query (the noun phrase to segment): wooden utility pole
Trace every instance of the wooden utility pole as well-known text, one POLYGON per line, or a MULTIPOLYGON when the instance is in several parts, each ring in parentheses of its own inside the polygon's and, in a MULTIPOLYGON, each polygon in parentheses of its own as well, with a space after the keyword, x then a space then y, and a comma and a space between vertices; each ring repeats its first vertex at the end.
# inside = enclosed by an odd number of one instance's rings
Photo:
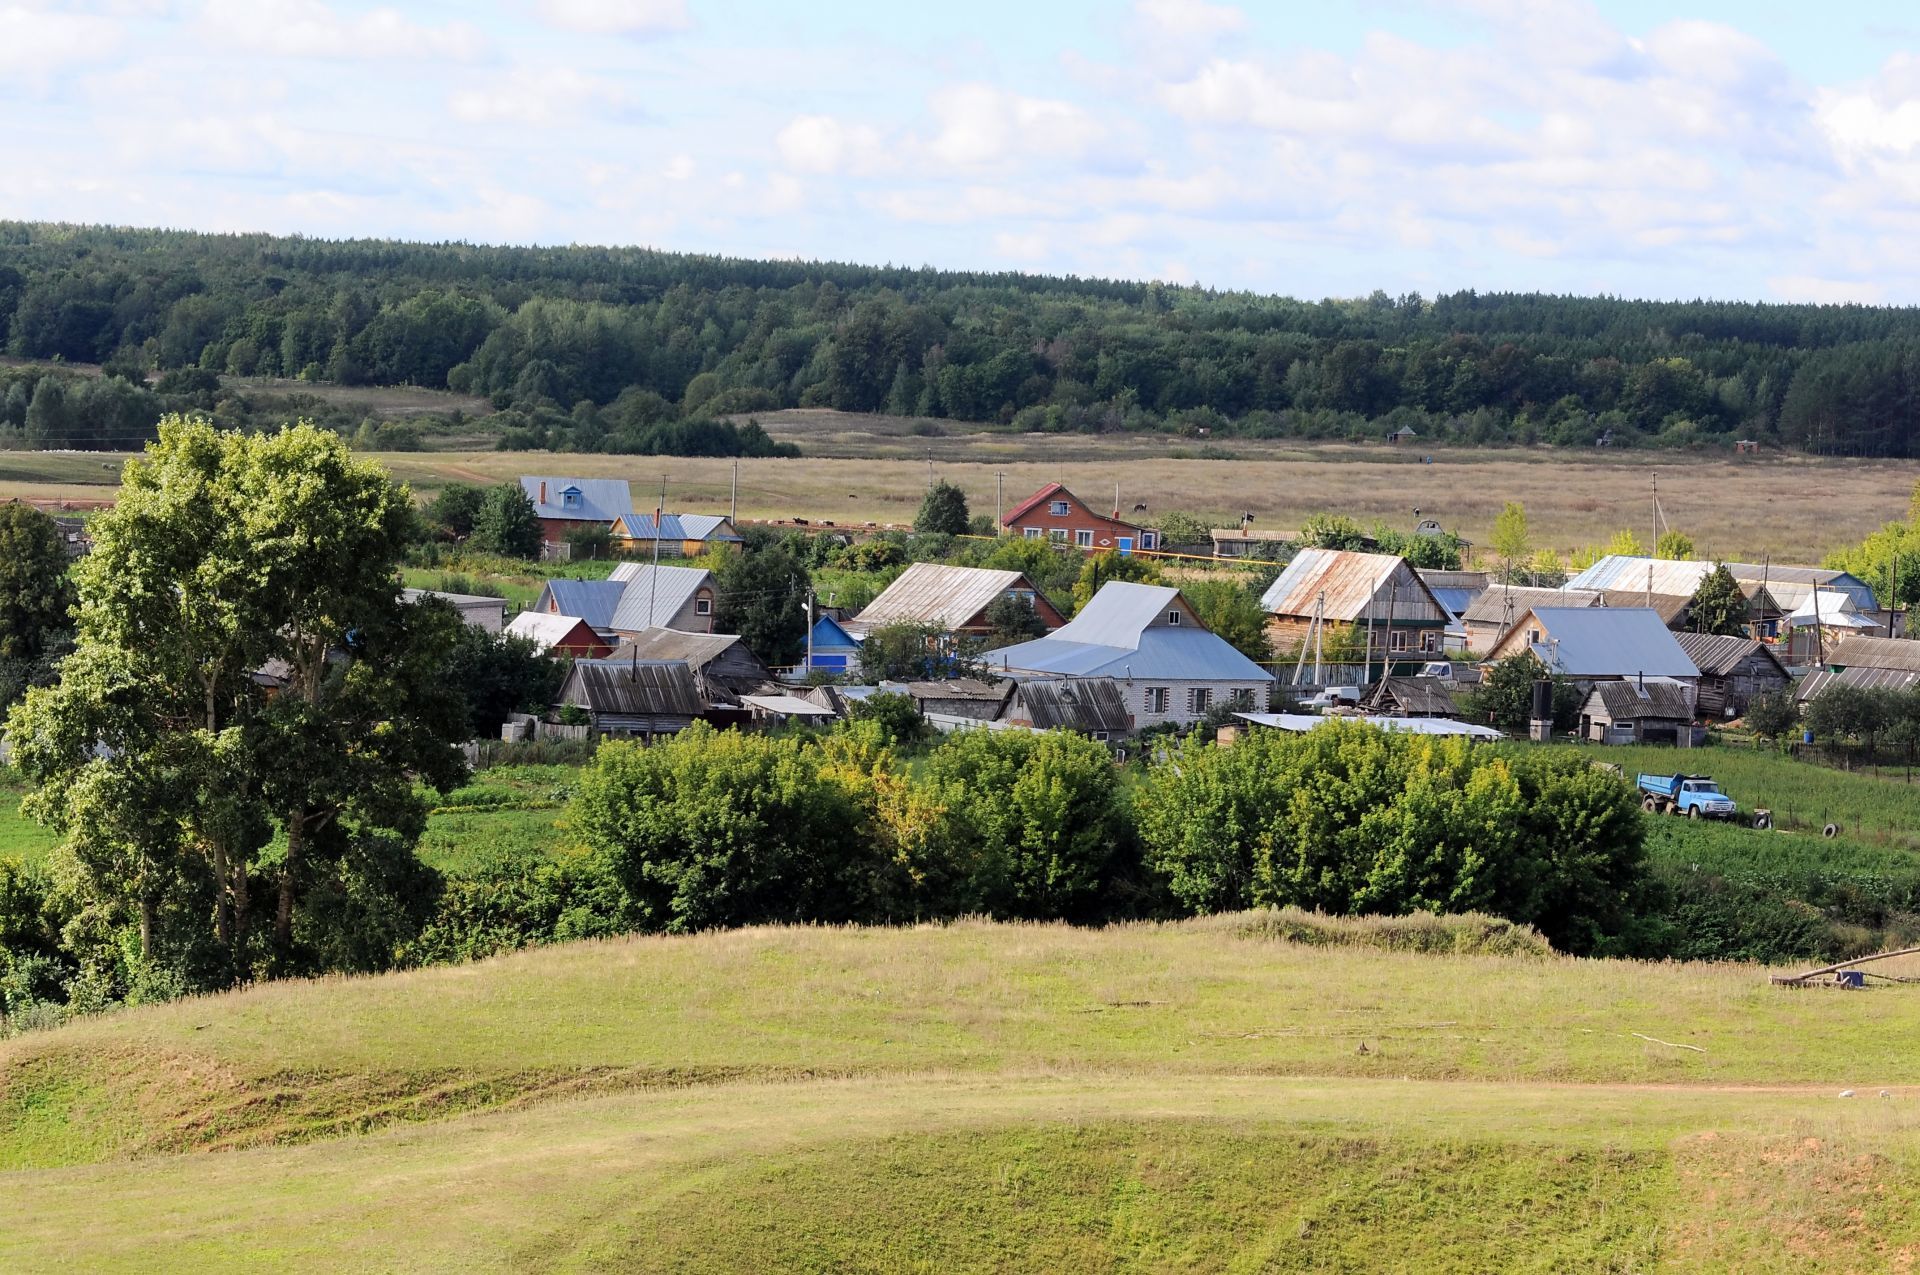
POLYGON ((732 472, 729 522, 734 524, 737 532, 737 506, 739 463, 737 456, 732 463, 732 472))

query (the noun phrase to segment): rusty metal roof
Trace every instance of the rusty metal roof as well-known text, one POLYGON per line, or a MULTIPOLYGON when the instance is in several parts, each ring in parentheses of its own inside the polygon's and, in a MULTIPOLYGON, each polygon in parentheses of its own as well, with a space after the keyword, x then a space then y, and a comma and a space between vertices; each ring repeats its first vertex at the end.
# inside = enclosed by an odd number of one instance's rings
POLYGON ((1123 733, 1131 730, 1132 720, 1119 684, 1111 678, 1095 677, 1075 679, 1037 679, 1021 682, 1014 693, 1014 700, 1005 717, 1023 716, 1037 729, 1062 729, 1092 732, 1123 733))
POLYGON ((684 661, 640 661, 584 660, 575 662, 560 695, 562 702, 577 704, 597 714, 604 713, 651 716, 698 716, 707 710, 690 669, 684 661))
POLYGON ((1022 572, 915 562, 844 627, 859 634, 887 625, 901 623, 935 625, 948 631, 964 626, 998 598, 1014 590, 1031 593, 1044 621, 1052 607, 1043 605, 1037 589, 1022 572))
POLYGON ((1301 549, 1262 597, 1262 607, 1268 614, 1303 617, 1318 614, 1332 623, 1364 620, 1370 612, 1377 619, 1386 619, 1390 582, 1399 584, 1399 596, 1392 613, 1394 619, 1422 618, 1417 602, 1423 599, 1439 617, 1447 614, 1422 580, 1398 556, 1345 550, 1301 549))

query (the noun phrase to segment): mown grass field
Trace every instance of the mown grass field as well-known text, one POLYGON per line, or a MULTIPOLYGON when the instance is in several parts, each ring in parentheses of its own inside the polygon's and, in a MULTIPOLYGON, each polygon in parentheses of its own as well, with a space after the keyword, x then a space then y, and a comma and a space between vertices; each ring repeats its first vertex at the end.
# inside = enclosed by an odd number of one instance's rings
POLYGON ((1920 1248, 1920 1002, 1904 990, 1851 994, 1778 991, 1752 966, 1643 966, 1547 957, 1437 956, 1277 943, 1235 918, 1103 930, 979 924, 887 930, 766 929, 573 945, 387 977, 284 984, 120 1014, 0 1044, 0 1267, 10 1270, 1728 1270, 1896 1270, 1920 1248))
MULTIPOLYGON (((1483 546, 1490 542, 1492 521, 1507 500, 1525 503, 1537 546, 1566 550, 1603 542, 1624 527, 1650 539, 1653 475, 1669 522, 1692 535, 1702 555, 1807 563, 1859 540, 1886 520, 1904 516, 1920 470, 1919 462, 1507 448, 1401 449, 1378 445, 1185 439, 1162 435, 1060 436, 958 430, 954 425, 816 411, 793 411, 762 417, 771 435, 801 445, 802 458, 739 461, 739 512, 744 519, 825 521, 839 526, 910 525, 926 485, 930 453, 938 476, 963 487, 976 514, 1011 507, 1048 481, 1061 480, 1098 506, 1111 501, 1117 485, 1123 513, 1145 503, 1145 518, 1180 510, 1223 524, 1251 511, 1257 528, 1290 532, 1310 513, 1337 512, 1410 530, 1418 509, 1483 546), (915 428, 947 431, 938 436, 916 435, 915 428)), ((483 450, 380 453, 379 459, 424 494, 450 482, 498 482, 530 473, 629 478, 638 492, 654 492, 665 477, 670 508, 717 512, 729 507, 734 462, 728 459, 522 453, 483 450)), ((110 500, 121 457, 0 454, 0 498, 110 500)))
POLYGON ((24 780, 16 770, 0 765, 0 859, 11 859, 30 866, 43 862, 47 853, 57 841, 55 835, 21 813, 20 804, 28 789, 24 780))

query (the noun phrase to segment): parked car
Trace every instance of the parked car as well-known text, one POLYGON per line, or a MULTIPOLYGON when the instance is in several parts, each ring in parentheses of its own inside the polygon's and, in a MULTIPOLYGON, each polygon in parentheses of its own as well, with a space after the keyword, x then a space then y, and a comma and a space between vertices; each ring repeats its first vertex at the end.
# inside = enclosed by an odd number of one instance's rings
POLYGON ((1356 707, 1360 701, 1361 688, 1352 686, 1325 687, 1313 696, 1302 702, 1302 707, 1313 712, 1322 712, 1339 707, 1356 707))

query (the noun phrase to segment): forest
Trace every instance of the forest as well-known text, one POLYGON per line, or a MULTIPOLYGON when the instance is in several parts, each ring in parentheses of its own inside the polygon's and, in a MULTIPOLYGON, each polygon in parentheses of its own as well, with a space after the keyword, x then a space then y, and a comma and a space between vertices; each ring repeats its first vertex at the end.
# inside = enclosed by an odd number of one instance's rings
POLYGON ((0 349, 35 364, 0 377, 0 446, 126 448, 145 439, 163 412, 196 409, 226 424, 247 424, 245 407, 220 378, 275 377, 337 385, 415 385, 484 397, 502 448, 765 455, 777 447, 755 426, 728 426, 726 418, 799 405, 931 417, 1025 431, 1369 439, 1410 427, 1424 446, 1450 443, 1729 447, 1736 438, 1817 454, 1906 457, 1920 453, 1920 312, 1908 308, 1464 293, 1311 300, 1141 282, 794 261, 755 261, 627 248, 513 247, 314 239, 0 222, 0 349), (99 378, 49 372, 49 361, 103 366, 99 378))

